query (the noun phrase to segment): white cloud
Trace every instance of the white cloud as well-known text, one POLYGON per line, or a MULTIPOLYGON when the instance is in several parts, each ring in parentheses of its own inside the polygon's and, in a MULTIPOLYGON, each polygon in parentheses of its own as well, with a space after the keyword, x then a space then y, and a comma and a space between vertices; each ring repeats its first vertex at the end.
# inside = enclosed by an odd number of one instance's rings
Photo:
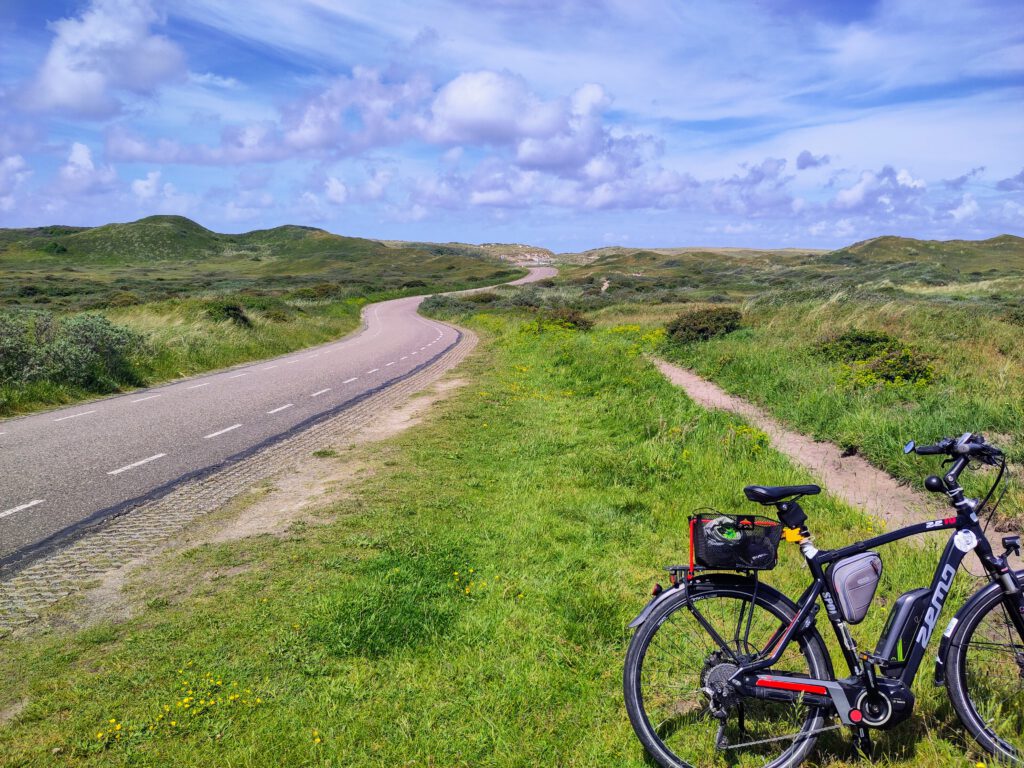
POLYGON ((133 180, 131 184, 132 192, 141 200, 147 200, 151 199, 157 194, 159 182, 161 177, 161 171, 152 171, 147 173, 146 178, 137 179, 133 180))
POLYGON ((344 183, 335 177, 328 177, 324 185, 324 194, 328 201, 336 205, 342 205, 348 200, 348 188, 344 183))
POLYGON ((75 141, 71 147, 67 160, 58 170, 57 179, 60 190, 67 193, 76 194, 86 194, 105 191, 111 188, 117 177, 115 169, 109 165, 97 166, 93 161, 90 148, 86 145, 75 141))
POLYGON ((15 202, 14 194, 18 187, 31 176, 31 171, 23 157, 19 155, 11 155, 0 158, 0 210, 7 211, 13 209, 15 202))
POLYGON ((545 102, 530 91, 523 78, 504 72, 480 70, 461 74, 440 89, 430 108, 431 119, 425 131, 428 138, 439 143, 499 144, 510 143, 525 137, 547 137, 556 133, 565 126, 567 115, 566 105, 555 101, 545 102))
POLYGON ((184 72, 184 53, 166 37, 150 33, 150 26, 160 20, 148 0, 94 0, 78 18, 65 18, 50 24, 55 36, 41 66, 24 91, 24 101, 32 109, 60 111, 87 117, 105 117, 121 110, 119 92, 125 91, 137 94, 149 94, 164 82, 180 78, 184 72))
POLYGON ((950 214, 955 221, 960 222, 973 218, 979 213, 980 207, 972 195, 968 193, 963 196, 959 205, 950 211, 950 214))
POLYGON ((240 87, 241 83, 236 78, 230 77, 225 77, 212 73, 198 73, 189 71, 188 76, 188 81, 204 86, 210 86, 223 89, 234 89, 240 87))
POLYGON ((877 213, 886 214, 903 212, 910 208, 920 199, 926 188, 925 181, 914 178, 905 168, 897 171, 892 166, 885 166, 880 172, 863 171, 858 181, 851 186, 840 190, 835 196, 833 203, 837 209, 865 213, 877 213))

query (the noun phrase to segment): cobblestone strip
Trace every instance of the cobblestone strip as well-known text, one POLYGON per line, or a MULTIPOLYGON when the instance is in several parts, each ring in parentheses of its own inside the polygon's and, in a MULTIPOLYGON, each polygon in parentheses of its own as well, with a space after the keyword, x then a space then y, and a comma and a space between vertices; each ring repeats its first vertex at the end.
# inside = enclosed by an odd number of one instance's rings
POLYGON ((105 573, 152 551, 194 520, 215 510, 261 481, 283 473, 318 449, 345 446, 357 431, 379 415, 404 402, 413 394, 425 388, 466 358, 478 342, 475 335, 463 329, 461 339, 453 349, 411 376, 373 395, 332 417, 203 478, 185 482, 158 499, 146 503, 116 518, 68 546, 25 567, 0 584, 0 639, 38 618, 42 609, 79 590, 105 573))

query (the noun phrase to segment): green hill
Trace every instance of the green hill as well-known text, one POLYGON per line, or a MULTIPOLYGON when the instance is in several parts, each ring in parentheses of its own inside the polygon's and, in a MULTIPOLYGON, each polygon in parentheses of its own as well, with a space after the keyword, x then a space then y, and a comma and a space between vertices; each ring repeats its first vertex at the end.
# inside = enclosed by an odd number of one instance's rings
POLYGON ((937 241, 885 236, 862 241, 830 253, 825 259, 832 262, 861 263, 929 263, 964 272, 973 272, 979 274, 991 271, 1024 271, 1024 238, 1005 234, 990 239, 974 241, 966 240, 937 241))
POLYGON ((325 293, 327 283, 335 294, 363 296, 404 289, 438 289, 496 281, 519 274, 517 269, 484 247, 458 244, 389 243, 337 235, 318 228, 290 225, 238 234, 216 233, 182 216, 151 216, 138 221, 87 228, 59 226, 0 230, 0 305, 40 305, 75 310, 241 290, 279 293, 305 288, 325 293))
POLYGON ((829 252, 805 249, 679 248, 647 248, 605 247, 575 254, 559 254, 558 259, 563 265, 563 278, 575 282, 605 284, 604 292, 621 290, 655 294, 660 291, 668 298, 696 298, 726 295, 737 297, 772 289, 831 291, 852 288, 863 289, 955 286, 998 279, 1016 284, 1024 274, 1024 238, 1006 234, 985 240, 929 241, 890 236, 871 239, 829 252))

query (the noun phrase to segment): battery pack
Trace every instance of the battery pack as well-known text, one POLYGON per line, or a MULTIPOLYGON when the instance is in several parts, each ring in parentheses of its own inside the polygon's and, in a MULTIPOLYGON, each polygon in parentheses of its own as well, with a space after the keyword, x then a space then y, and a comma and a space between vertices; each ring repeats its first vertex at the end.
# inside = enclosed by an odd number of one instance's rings
POLYGON ((875 652, 876 656, 883 660, 883 673, 890 677, 898 676, 907 659, 929 604, 930 589, 923 587, 906 592, 897 599, 884 628, 875 652))

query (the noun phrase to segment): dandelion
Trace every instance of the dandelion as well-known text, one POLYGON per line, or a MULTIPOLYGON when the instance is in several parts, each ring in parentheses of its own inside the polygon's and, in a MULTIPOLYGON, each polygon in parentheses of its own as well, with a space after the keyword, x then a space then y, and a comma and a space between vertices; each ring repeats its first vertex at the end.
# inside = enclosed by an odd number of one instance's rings
POLYGON ((102 731, 97 733, 97 739, 102 739, 104 734, 103 733, 102 731))

